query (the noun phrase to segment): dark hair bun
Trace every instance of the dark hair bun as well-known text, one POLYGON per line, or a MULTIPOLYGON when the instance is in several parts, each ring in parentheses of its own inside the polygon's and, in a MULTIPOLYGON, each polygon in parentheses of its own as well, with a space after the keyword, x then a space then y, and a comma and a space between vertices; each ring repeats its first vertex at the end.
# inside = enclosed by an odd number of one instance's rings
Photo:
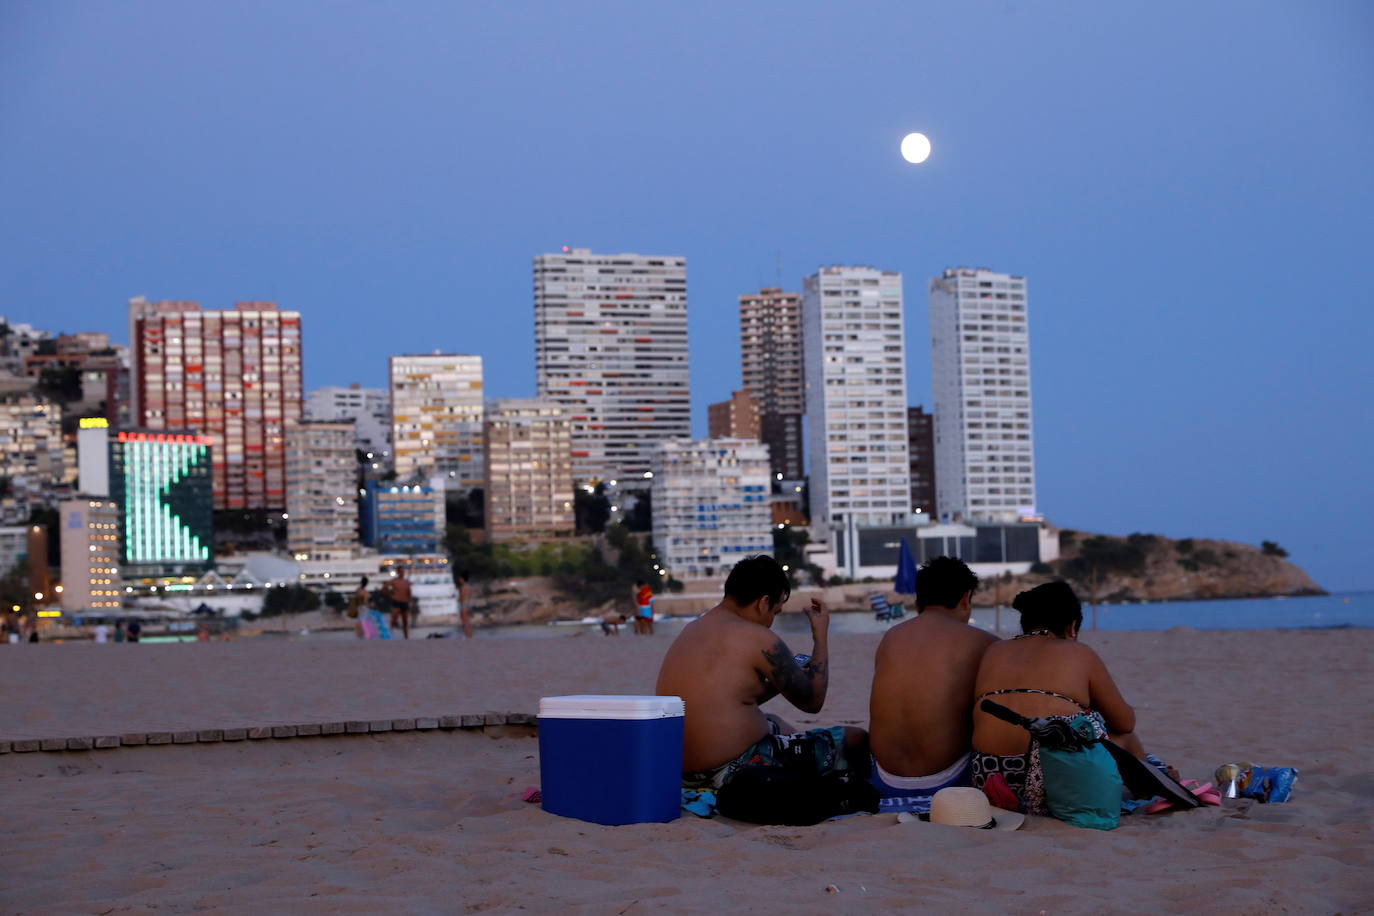
POLYGON ((1013 601, 1012 607, 1020 612, 1023 633, 1037 629, 1048 629, 1059 635, 1065 634, 1071 624, 1078 624, 1082 622, 1081 603, 1069 585, 1061 580, 1040 585, 1018 594, 1013 601))

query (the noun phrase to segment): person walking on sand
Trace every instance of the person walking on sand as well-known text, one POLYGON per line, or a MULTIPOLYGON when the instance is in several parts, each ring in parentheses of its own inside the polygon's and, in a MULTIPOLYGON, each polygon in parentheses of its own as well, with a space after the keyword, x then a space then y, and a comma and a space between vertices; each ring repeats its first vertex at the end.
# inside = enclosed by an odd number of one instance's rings
POLYGON ((398 567, 396 575, 385 583, 382 588, 390 603, 390 626, 394 629, 399 618, 404 640, 409 638, 410 618, 409 614, 412 597, 411 583, 406 576, 406 567, 398 567))
POLYGON ((474 635, 472 621, 472 590, 470 582, 470 573, 466 570, 461 570, 458 576, 458 587, 459 607, 462 630, 465 638, 471 639, 474 635))
POLYGON ((931 797, 943 787, 972 785, 972 756, 973 688, 985 650, 998 640, 993 635, 969 625, 972 595, 978 586, 978 578, 959 558, 933 557, 916 574, 917 616, 887 630, 876 652, 870 700, 869 738, 872 755, 871 783, 879 793, 882 812, 929 813, 931 797))
POLYGON ((353 620, 355 636, 360 639, 366 638, 368 594, 367 590, 368 580, 367 576, 362 576, 359 585, 352 594, 344 610, 344 615, 353 620))
POLYGON ((686 626, 676 637, 661 663, 655 691, 657 695, 681 697, 684 703, 683 787, 720 790, 739 773, 759 767, 783 766, 788 757, 804 760, 816 775, 854 770, 862 775, 868 761, 867 734, 862 728, 839 726, 798 731, 776 716, 763 714, 760 705, 780 694, 801 711, 814 715, 822 710, 828 690, 828 608, 817 598, 806 611, 814 645, 810 657, 801 662, 770 628, 791 592, 786 574, 772 556, 760 555, 741 559, 728 574, 721 602, 686 626))

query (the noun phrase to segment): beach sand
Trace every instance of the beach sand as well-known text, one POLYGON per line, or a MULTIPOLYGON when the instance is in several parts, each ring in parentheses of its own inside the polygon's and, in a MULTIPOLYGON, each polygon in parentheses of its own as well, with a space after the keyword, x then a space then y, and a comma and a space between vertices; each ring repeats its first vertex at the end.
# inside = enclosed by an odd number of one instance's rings
MULTIPOLYGON (((0 755, 4 818, 0 841, 0 911, 21 913, 225 910, 353 913, 533 910, 599 913, 744 910, 843 911, 1339 913, 1374 910, 1374 789, 1371 784, 1374 631, 1175 632, 1087 634, 1134 705, 1147 746, 1188 775, 1208 781, 1218 763, 1242 760, 1303 770, 1291 803, 1265 806, 1244 801, 1189 812, 1129 818, 1114 832, 1085 831, 1035 817, 1019 832, 986 832, 895 821, 891 815, 861 816, 809 828, 761 827, 687 815, 673 823, 609 828, 556 817, 520 800, 522 790, 538 783, 538 741, 521 728, 421 732, 0 755)), ((76 644, 0 647, 0 739, 494 711, 534 712, 540 696, 576 693, 649 693, 669 637, 567 638, 351 642, 254 639, 225 644, 121 645, 76 644)), ((767 708, 801 724, 865 723, 872 655, 877 635, 833 638, 831 693, 823 713, 808 717, 775 700, 767 708)))

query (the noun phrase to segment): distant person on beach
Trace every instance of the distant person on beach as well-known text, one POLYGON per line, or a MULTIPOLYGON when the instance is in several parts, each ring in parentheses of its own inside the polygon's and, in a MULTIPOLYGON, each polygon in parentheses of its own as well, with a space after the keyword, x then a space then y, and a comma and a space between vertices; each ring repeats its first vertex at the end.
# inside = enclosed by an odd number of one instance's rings
POLYGON ((1001 774, 1028 814, 1045 814, 1044 783, 1037 750, 1024 728, 1003 721, 978 708, 985 697, 1026 717, 1070 719, 1085 712, 1094 724, 1099 738, 1107 737, 1133 755, 1164 770, 1164 765, 1148 755, 1135 731, 1135 711, 1123 698, 1101 658, 1089 647, 1076 641, 1082 621, 1081 604, 1068 583, 1056 580, 1017 594, 1012 607, 1021 613, 1022 635, 993 644, 985 652, 977 674, 973 726, 973 785, 981 789, 994 774, 1001 774))
POLYGON ((359 585, 351 595, 344 609, 344 614, 353 620, 355 636, 360 639, 367 638, 368 592, 368 576, 362 576, 359 585))
POLYGON ((972 597, 978 586, 978 577, 959 559, 938 556, 922 566, 916 575, 916 617, 889 629, 877 649, 870 699, 869 741, 874 760, 870 780, 880 796, 882 811, 928 813, 931 797, 942 787, 972 785, 971 753, 973 689, 982 655, 997 637, 969 625, 972 597))
POLYGON ((98 644, 104 644, 108 642, 109 636, 109 627, 103 623, 95 625, 94 632, 94 642, 98 644))
POLYGON ((410 608, 412 597, 411 583, 406 577, 406 567, 399 567, 395 576, 383 584, 382 590, 390 602, 390 626, 394 629, 399 618, 404 640, 409 638, 410 618, 410 608))
POLYGON ((458 577, 458 586, 459 608, 462 630, 465 637, 470 639, 474 636, 472 620, 472 591, 469 571, 461 570, 458 577))
POLYGON ((634 627, 636 634, 647 635, 652 635, 654 631, 652 606, 653 592, 642 579, 636 582, 637 591, 635 596, 636 610, 636 615, 634 627))
POLYGON ((114 643, 123 643, 126 641, 125 622, 121 619, 116 622, 114 633, 114 643))
POLYGON ((600 625, 603 635, 619 635, 619 626, 623 624, 627 621, 627 617, 622 613, 611 612, 606 614, 601 618, 600 625))
POLYGON ((142 627, 141 622, 136 618, 129 621, 127 628, 127 641, 131 643, 138 643, 140 639, 142 627))
POLYGON ((656 694, 681 697, 685 702, 683 785, 690 788, 721 789, 744 768, 781 766, 788 755, 802 759, 817 775, 867 766, 867 735, 863 729, 841 725, 798 732, 779 717, 764 714, 758 706, 780 694, 799 710, 813 714, 822 710, 828 689, 828 609, 816 598, 806 611, 814 645, 809 659, 799 663, 786 643, 769 629, 791 592, 786 574, 772 557, 761 555, 740 559, 725 582, 723 600, 684 628, 674 640, 662 662, 657 681, 656 694))

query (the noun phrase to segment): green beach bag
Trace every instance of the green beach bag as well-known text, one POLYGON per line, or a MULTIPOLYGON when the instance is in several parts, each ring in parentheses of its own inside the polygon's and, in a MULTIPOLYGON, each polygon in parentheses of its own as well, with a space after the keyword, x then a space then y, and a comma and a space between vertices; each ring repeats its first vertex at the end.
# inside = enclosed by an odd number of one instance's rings
POLYGON ((1096 737, 1094 725, 1088 717, 1079 715, 1069 722, 1084 740, 1092 739, 1085 747, 1052 749, 1040 746, 1039 753, 1044 780, 1046 806, 1054 817, 1078 827, 1110 831, 1118 826, 1122 799, 1123 784, 1115 759, 1110 752, 1096 737))

